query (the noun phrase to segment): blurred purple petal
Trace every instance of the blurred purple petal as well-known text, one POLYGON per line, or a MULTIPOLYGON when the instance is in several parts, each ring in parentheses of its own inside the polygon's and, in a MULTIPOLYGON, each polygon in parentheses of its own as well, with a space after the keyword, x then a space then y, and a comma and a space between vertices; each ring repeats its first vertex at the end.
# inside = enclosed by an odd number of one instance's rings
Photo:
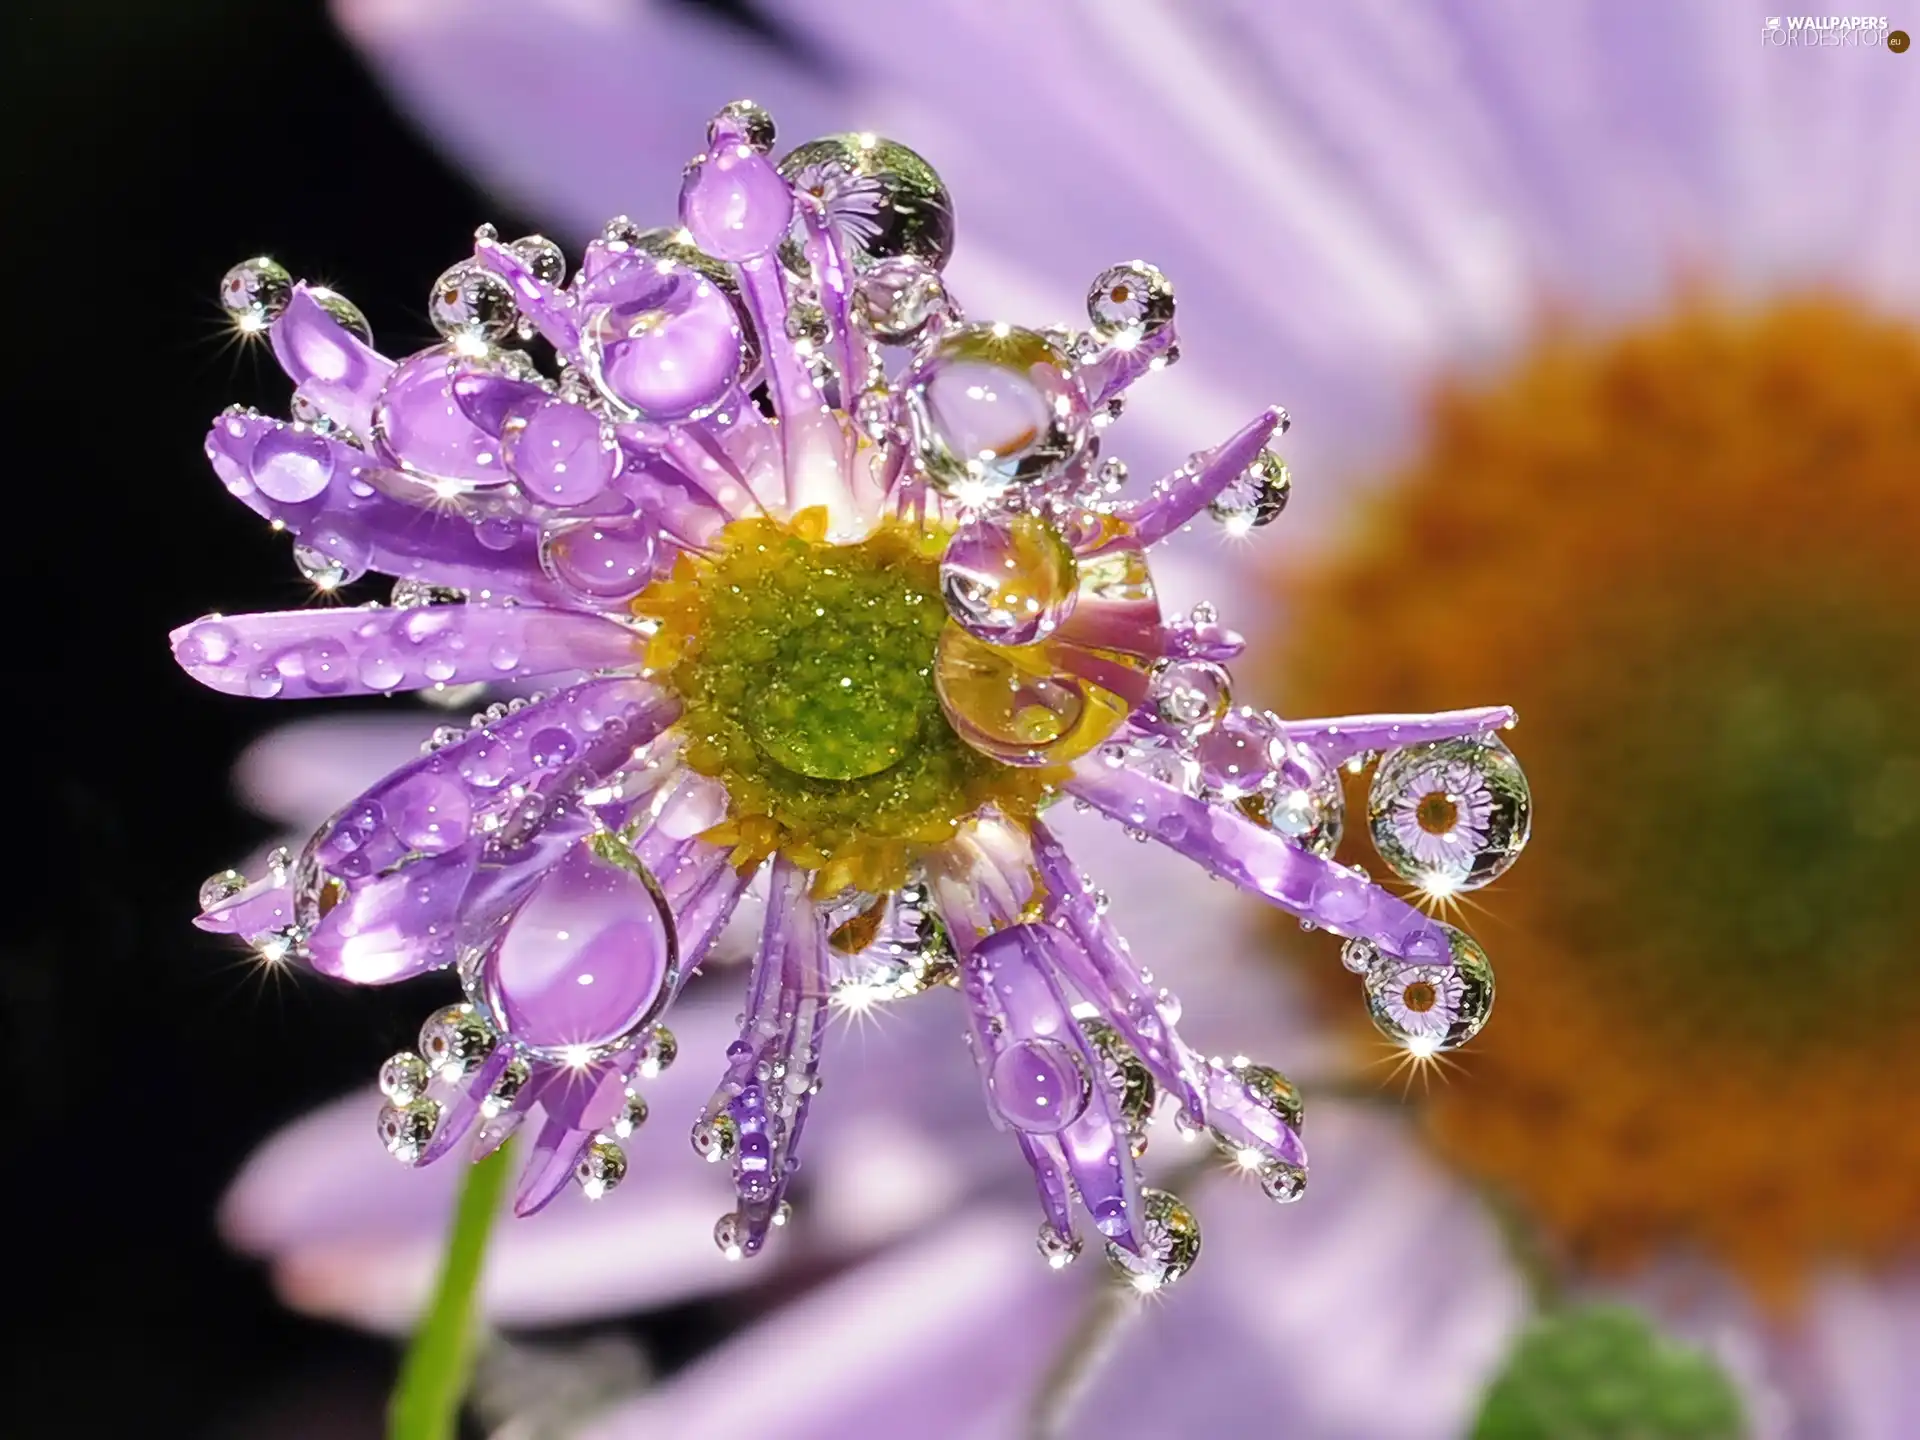
POLYGON ((1463 1434, 1484 1382, 1502 1361, 1526 1309, 1526 1297, 1488 1214, 1475 1195, 1415 1148, 1398 1120, 1348 1106, 1312 1107, 1309 1094, 1308 1130, 1315 1158, 1314 1182, 1282 1218, 1250 1180, 1222 1177, 1188 1190, 1216 1263, 1202 1263, 1125 1332, 1107 1366, 1089 1387, 1071 1430, 1074 1436, 1277 1433, 1300 1437, 1366 1436, 1390 1440, 1463 1434), (1130 1376, 1193 1376, 1192 1384, 1139 1383, 1130 1376))
POLYGON ((624 1440, 628 1437, 778 1435, 784 1440, 835 1440, 865 1434, 950 1440, 1018 1435, 1032 1394, 1087 1292, 1076 1276, 1052 1273, 1033 1253, 1031 1220, 1020 1213, 988 1208, 971 1214, 937 1237, 889 1253, 812 1294, 712 1352, 662 1386, 604 1415, 584 1429, 585 1440, 624 1440))
POLYGON ((1857 1440, 1906 1440, 1920 1432, 1920 1275, 1909 1268, 1906 1272, 1872 1281, 1840 1276, 1821 1285, 1811 1306, 1812 1350, 1824 1372, 1831 1407, 1828 1418, 1834 1434, 1857 1440))
POLYGON ((309 830, 382 777, 418 757, 422 745, 436 725, 448 722, 445 714, 410 709, 390 715, 335 715, 298 721, 275 728, 252 743, 237 762, 235 783, 242 801, 262 815, 309 830))
POLYGON ((678 176, 699 145, 707 119, 729 101, 748 94, 774 112, 795 141, 835 127, 826 117, 828 83, 805 73, 769 42, 687 6, 652 0, 530 0, 506 6, 486 0, 334 0, 335 16, 423 127, 442 140, 456 158, 517 208, 548 217, 577 236, 593 234, 608 217, 630 212, 641 225, 675 224, 678 176))
MULTIPOLYGON (((643 1083, 651 1118, 626 1144, 632 1165, 625 1186, 599 1203, 566 1194, 541 1216, 497 1231, 485 1293, 490 1314, 505 1323, 546 1324, 625 1313, 759 1281, 792 1258, 836 1256, 884 1243, 948 1210, 984 1177, 1013 1183, 1019 1168, 979 1111, 953 996, 929 996, 909 1014, 870 1016, 859 1030, 834 1035, 825 1085, 809 1124, 809 1160, 792 1223, 768 1257, 730 1265, 713 1246, 713 1222, 733 1204, 724 1171, 698 1162, 686 1134, 712 1087, 712 1069, 735 1034, 738 974, 709 985, 695 984, 667 1018, 679 1041, 679 1061, 659 1079, 643 1083)), ((367 1090, 322 1108, 281 1131, 250 1158, 222 1203, 221 1227, 231 1245, 271 1262, 278 1288, 294 1308, 381 1329, 405 1329, 431 1284, 461 1167, 450 1165, 413 1169, 393 1163, 374 1134, 378 1095, 367 1090)))

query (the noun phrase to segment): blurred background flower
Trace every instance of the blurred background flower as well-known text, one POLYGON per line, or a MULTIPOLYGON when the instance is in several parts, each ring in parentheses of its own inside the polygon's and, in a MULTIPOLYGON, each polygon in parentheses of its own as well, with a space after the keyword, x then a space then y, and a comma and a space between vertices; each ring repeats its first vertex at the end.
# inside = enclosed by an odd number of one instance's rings
MULTIPOLYGON (((753 11, 667 0, 337 0, 336 14, 396 100, 502 202, 571 237, 668 215, 689 138, 722 101, 750 92, 774 111, 785 140, 871 127, 913 144, 951 184, 961 214, 954 289, 976 313, 1047 317, 1074 312, 1086 279, 1116 257, 1160 263, 1179 287, 1185 361, 1142 389, 1114 438, 1137 474, 1283 401, 1299 480, 1279 541, 1244 555, 1193 546, 1228 620, 1252 631, 1267 668, 1248 695, 1291 713, 1513 701, 1540 805, 1534 851, 1469 923, 1499 970, 1502 999, 1458 1070, 1391 1083, 1324 939, 1280 933, 1217 886, 1160 889, 1149 902, 1123 849, 1090 859, 1138 953, 1186 998, 1198 1042, 1274 1058, 1307 1086, 1314 1183, 1304 1204, 1275 1212, 1251 1188, 1206 1182, 1209 1263, 1147 1311, 1120 1311, 1091 1282, 1052 1274, 1006 1236, 1029 1226, 1015 1169, 974 1116, 956 1045, 899 1110, 852 1115, 801 1213, 842 1233, 795 1234, 794 1255, 770 1275, 711 1261, 675 1128, 659 1125, 658 1186, 636 1178, 612 1205, 503 1229, 490 1299, 503 1322, 545 1323, 679 1301, 756 1279, 768 1288, 697 1329, 772 1310, 761 1323, 609 1414, 602 1434, 740 1434, 765 1419, 739 1393, 783 1385, 782 1433, 1015 1434, 1036 1415, 1088 1434, 1244 1433, 1251 1425, 1302 1435, 1573 1434, 1582 1389, 1616 1393, 1626 1370, 1712 1434, 1726 1410, 1688 1366, 1575 1305, 1621 1298, 1702 1344, 1740 1384, 1747 1421, 1763 1434, 1901 1436, 1920 1430, 1917 1153, 1898 1107, 1920 1022, 1900 961, 1916 916, 1898 865, 1920 831, 1920 774, 1902 703, 1917 688, 1920 185, 1900 160, 1920 137, 1913 63, 1878 49, 1764 45, 1755 6, 1716 2, 1391 6, 795 0, 753 11), (970 1197, 973 1214, 935 1245, 843 1267, 970 1197), (943 1175, 930 1134, 988 1152, 943 1175), (1574 1317, 1528 1332, 1534 1304, 1574 1317)), ((228 1201, 226 1223, 239 1243, 272 1256, 284 1294, 318 1313, 389 1327, 404 1323, 438 1246, 428 1175, 401 1175, 360 1129, 327 1111, 260 1153, 228 1201)), ((365 736, 307 731, 249 783, 276 820, 307 824, 383 765, 365 736)), ((933 1007, 889 1016, 864 1063, 888 1065, 956 1018, 933 1007)), ((330 172, 338 207, 384 155, 348 151, 330 172)), ((443 192, 429 206, 444 241, 483 217, 443 192)), ((365 238, 300 239, 312 260, 351 259, 365 238)), ((226 259, 285 237, 251 216, 226 259)), ((301 1022, 253 1065, 309 1042, 301 1022)))

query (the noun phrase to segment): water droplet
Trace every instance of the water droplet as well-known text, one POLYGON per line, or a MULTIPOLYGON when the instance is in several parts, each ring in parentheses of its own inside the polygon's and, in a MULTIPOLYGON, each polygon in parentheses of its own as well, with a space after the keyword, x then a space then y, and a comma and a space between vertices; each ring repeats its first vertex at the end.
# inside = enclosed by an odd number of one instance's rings
POLYGON ((592 310, 581 328, 580 361, 597 388, 625 412, 663 421, 705 416, 731 394, 742 367, 743 337, 736 309, 722 288, 678 266, 640 271, 622 286, 613 302, 592 310))
POLYGON ((1327 764, 1303 745, 1284 745, 1283 758, 1270 787, 1242 800, 1242 810, 1268 828, 1290 839, 1303 850, 1326 859, 1334 856, 1344 831, 1345 795, 1338 767, 1327 764))
POLYGON ((744 1257, 745 1224, 736 1212, 728 1212, 720 1217, 715 1223, 713 1235, 716 1246, 727 1260, 738 1261, 744 1257))
POLYGON ((1283 758, 1283 746, 1274 723, 1265 714, 1245 707, 1229 712, 1198 741, 1194 749, 1204 784, 1225 800, 1237 800, 1270 787, 1283 758))
POLYGON ((1276 1204, 1290 1204, 1302 1198, 1306 1188, 1308 1173, 1304 1167, 1282 1160, 1276 1160, 1261 1166, 1258 1173, 1262 1192, 1276 1204))
POLYGON ((644 1078, 655 1078, 671 1067, 678 1055, 678 1042, 672 1031, 664 1025, 654 1025, 634 1047, 637 1073, 644 1078))
POLYGON ((302 577, 321 591, 331 592, 346 582, 350 574, 348 567, 324 551, 297 543, 293 548, 293 557, 296 570, 302 577))
POLYGON ((423 1025, 418 1042, 419 1053, 433 1073, 446 1080, 458 1080, 473 1071, 491 1052, 499 1038, 492 1027, 473 1005, 461 1003, 444 1007, 431 1015, 423 1025))
POLYGON ((1087 295, 1087 311, 1096 336, 1107 341, 1136 341, 1158 334, 1174 320, 1175 306, 1173 286, 1157 268, 1139 260, 1109 267, 1096 278, 1087 295))
POLYGON ((430 294, 427 313, 436 332, 451 341, 476 341, 489 345, 510 339, 520 319, 513 293, 506 282, 470 258, 453 265, 438 278, 430 294))
POLYGON ((1290 497, 1291 481, 1288 469, 1278 456, 1264 449, 1250 466, 1223 489, 1209 504, 1209 514, 1232 530, 1242 532, 1270 524, 1283 513, 1290 497))
POLYGON ((335 470, 331 443, 315 432, 294 426, 281 426, 259 437, 249 461, 249 472, 255 486, 267 497, 283 504, 301 504, 315 499, 326 490, 335 470))
POLYGON ((1088 402, 1066 359, 1039 332, 1000 325, 967 326, 945 336, 907 372, 902 393, 920 466, 932 487, 968 505, 981 505, 1019 488, 1033 486, 1060 476, 1085 450, 1092 431, 1088 402))
POLYGON ((1089 702, 1086 692, 1077 682, 1020 659, 1032 651, 992 646, 956 626, 943 630, 937 643, 935 680, 948 720, 968 744, 1009 764, 1040 765, 1059 762, 1088 750, 1113 729, 1089 702))
MULTIPOLYGON (((779 174, 798 192, 820 202, 827 223, 856 269, 893 256, 913 258, 937 270, 943 268, 952 250, 954 231, 952 204, 941 178, 920 155, 898 142, 870 134, 838 134, 801 144, 779 162, 779 174)), ((783 256, 792 269, 801 269, 797 252, 783 256)))
POLYGON ((306 293, 333 321, 366 344, 371 344, 373 338, 370 324, 357 306, 345 296, 329 288, 309 286, 306 293))
POLYGON ((285 311, 291 299, 293 287, 292 277, 286 269, 269 257, 257 256, 239 263, 228 270, 220 282, 219 299, 221 306, 241 331, 249 334, 263 332, 285 311))
POLYGON ((397 688, 406 679, 406 671, 396 651, 384 644, 375 642, 361 652, 357 662, 357 671, 360 682, 371 691, 386 692, 397 688))
POLYGON ((1134 1140, 1134 1154, 1145 1150, 1145 1140, 1158 1100, 1158 1088, 1150 1070, 1114 1027, 1105 1021, 1090 1018, 1079 1021, 1082 1034, 1100 1055, 1103 1068, 1101 1079, 1106 1091, 1117 1100, 1120 1117, 1134 1140))
POLYGON ((995 1110, 1011 1125, 1030 1134, 1052 1134, 1072 1123, 1084 1112, 1090 1095, 1090 1080, 1078 1054, 1067 1043, 1048 1037, 1015 1039, 995 1060, 991 1070, 990 1089, 995 1110))
POLYGON ((644 589, 652 575, 658 531, 642 517, 628 519, 560 521, 542 527, 538 554, 543 570, 556 582, 594 600, 629 599, 644 589))
POLYGON ((852 321, 881 343, 906 344, 918 337, 935 317, 952 318, 952 304, 938 269, 912 257, 900 256, 875 261, 859 275, 852 295, 852 321))
POLYGON ((1369 939, 1357 936, 1347 939, 1341 948, 1341 960, 1344 967, 1354 974, 1367 974, 1381 958, 1381 952, 1377 944, 1369 939))
POLYGON ((578 506, 600 495, 612 482, 621 464, 612 429, 587 409, 556 399, 547 399, 515 412, 504 427, 501 439, 504 462, 531 498, 559 508, 578 506))
POLYGON ((1057 529, 1040 515, 988 513, 974 514, 953 534, 941 563, 941 583, 949 614, 970 633, 989 644, 1008 646, 1030 645, 1052 634, 1072 613, 1077 596, 1078 572, 1073 552, 1057 529))
MULTIPOLYGON (((422 504, 444 503, 451 496, 511 481, 500 456, 500 440, 477 426, 456 395, 455 381, 471 374, 511 374, 510 352, 466 353, 462 345, 451 343, 425 349, 401 361, 388 376, 373 406, 371 441, 382 456, 406 475, 427 477, 411 483, 411 498, 422 504)), ((382 488, 409 484, 388 475, 382 488)))
POLYGON ((378 1083, 382 1094, 397 1107, 409 1105, 425 1093, 430 1079, 429 1067, 421 1056, 411 1051, 401 1051, 388 1058, 380 1068, 378 1083))
POLYGON ((1376 850, 1394 873, 1429 896, 1441 897, 1487 885, 1510 866, 1528 842, 1532 804, 1526 777, 1508 747, 1496 737, 1489 735, 1431 742, 1389 751, 1376 770, 1369 790, 1369 821, 1376 850))
POLYGON ((1140 1247, 1138 1255, 1110 1239, 1105 1245, 1109 1262, 1128 1279, 1132 1287, 1143 1292, 1154 1292, 1177 1281, 1189 1271, 1201 1252, 1200 1226, 1190 1210, 1173 1194, 1149 1186, 1140 1190, 1143 1213, 1136 1228, 1140 1247))
POLYGON ((1148 699, 1156 717, 1164 724, 1192 735, 1203 734, 1225 716, 1231 705, 1231 678, 1223 666, 1208 660, 1167 658, 1156 664, 1150 678, 1148 699))
POLYGON ((761 152, 770 150, 776 139, 776 128, 772 117, 766 109, 751 99, 740 99, 728 103, 710 120, 707 129, 707 142, 710 147, 728 143, 744 143, 761 152))
POLYGON ((442 1108, 436 1100, 422 1096, 404 1105, 387 1105, 382 1108, 377 1117, 377 1130, 388 1153, 403 1164, 417 1164, 439 1124, 442 1108))
POLYGON ((485 1118, 495 1118, 511 1110, 531 1076, 531 1066, 525 1058, 515 1055, 507 1061, 482 1102, 481 1111, 485 1118))
POLYGON ((1495 985, 1490 962, 1480 945, 1459 928, 1442 924, 1452 951, 1453 965, 1421 964, 1385 959, 1371 970, 1364 982, 1369 1013, 1376 1027, 1390 1040, 1419 1055, 1454 1049, 1472 1039, 1486 1023, 1494 1003, 1495 985))
POLYGON ((724 1112, 709 1119, 704 1118, 696 1122, 690 1133, 690 1139, 696 1154, 710 1163, 717 1163, 730 1158, 736 1151, 738 1144, 738 1129, 731 1116, 724 1112))
POLYGON ((559 245, 545 236, 536 234, 513 240, 507 248, 525 263, 537 279, 549 286, 559 287, 566 278, 566 262, 564 253, 559 245))
POLYGON ((1271 1067, 1237 1060, 1232 1068, 1249 1097, 1275 1115, 1297 1134, 1302 1128, 1304 1117, 1303 1097, 1298 1087, 1283 1073, 1271 1067))
POLYGON ((442 854, 467 839, 471 822, 471 805, 464 788, 450 776, 421 771, 395 785, 384 799, 385 818, 394 835, 410 849, 425 854, 442 854))
POLYGON ((1051 1222, 1042 1222, 1037 1237, 1037 1248, 1050 1267, 1056 1270, 1063 1269, 1077 1260, 1082 1252, 1083 1244, 1077 1235, 1063 1234, 1055 1228, 1051 1222))
POLYGON ((460 603, 466 599, 466 591, 410 579, 401 579, 394 583, 389 604, 395 609, 423 608, 427 606, 460 603))
POLYGON ((249 882, 243 873, 235 869, 226 869, 210 876, 200 887, 198 893, 199 908, 204 912, 210 910, 243 891, 249 882))
MULTIPOLYGON (((677 936, 669 907, 654 878, 617 836, 597 835, 575 845, 537 881, 479 967, 479 990, 496 1023, 519 1044, 545 1059, 568 1062, 583 1052, 600 1054, 632 1037, 668 999, 677 959, 677 936)), ((549 734, 573 742, 561 730, 549 734)))
POLYGON ((855 904, 830 911, 829 953, 832 965, 834 999, 838 1008, 858 1012, 877 1004, 902 999, 948 981, 956 972, 957 963, 949 936, 923 883, 914 879, 883 898, 859 897, 855 904))
POLYGON ((622 1139, 628 1138, 649 1119, 649 1107, 643 1095, 629 1089, 612 1124, 615 1136, 622 1139))
POLYGON ((624 1149, 614 1141, 598 1137, 589 1144, 576 1165, 574 1177, 588 1200, 598 1200, 619 1186, 627 1174, 628 1162, 624 1149))

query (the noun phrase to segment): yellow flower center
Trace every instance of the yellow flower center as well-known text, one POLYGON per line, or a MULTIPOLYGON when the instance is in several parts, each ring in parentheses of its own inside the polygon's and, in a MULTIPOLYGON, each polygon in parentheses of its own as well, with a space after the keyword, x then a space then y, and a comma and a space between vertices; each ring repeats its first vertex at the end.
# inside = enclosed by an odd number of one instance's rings
MULTIPOLYGON (((1554 339, 1490 389, 1441 396, 1429 449, 1362 519, 1351 549, 1289 590, 1297 621, 1279 671, 1291 714, 1514 703, 1525 721, 1525 759, 1544 820, 1523 863, 1477 906, 1473 923, 1501 965, 1500 1014, 1424 1106, 1425 1129, 1445 1156, 1531 1214, 1567 1259, 1608 1266, 1670 1249, 1714 1252, 1778 1300, 1823 1257, 1875 1260, 1913 1244, 1920 1207, 1920 1136, 1907 1099, 1920 1085, 1920 989, 1911 978, 1920 907, 1920 563, 1920 335, 1834 302, 1802 301, 1744 318, 1702 309, 1601 341, 1554 339), (1429 561, 1450 556, 1443 584, 1429 561)), ((1454 804, 1433 795, 1418 810, 1423 827, 1445 829, 1454 804)))
POLYGON ((778 851, 817 873, 815 888, 823 896, 851 886, 879 893, 905 881, 908 865, 927 849, 951 839, 963 821, 989 803, 1014 818, 1029 818, 1058 777, 1057 770, 1009 768, 961 741, 945 718, 934 682, 935 649, 948 620, 939 585, 940 558, 948 532, 889 522, 856 544, 826 544, 823 515, 805 511, 789 526, 764 517, 734 522, 709 556, 684 555, 670 574, 634 601, 634 612, 660 621, 647 661, 682 698, 686 762, 727 786, 729 819, 708 837, 734 847, 737 862, 751 865, 778 851))

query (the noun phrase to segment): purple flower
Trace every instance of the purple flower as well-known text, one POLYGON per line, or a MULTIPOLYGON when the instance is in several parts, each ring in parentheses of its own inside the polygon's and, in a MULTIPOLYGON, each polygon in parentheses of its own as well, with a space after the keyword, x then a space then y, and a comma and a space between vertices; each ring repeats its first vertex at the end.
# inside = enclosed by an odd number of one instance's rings
POLYGON ((540 235, 503 243, 490 226, 434 286, 428 307, 443 342, 396 362, 379 354, 357 309, 256 257, 230 271, 221 298, 242 332, 265 332, 296 388, 290 422, 233 409, 215 423, 206 451, 230 493, 295 537, 298 563, 325 590, 377 570, 396 579, 391 604, 203 619, 174 632, 175 658, 209 687, 266 699, 508 683, 551 685, 445 729, 250 880, 230 870, 207 882, 200 925, 340 980, 381 985, 448 969, 464 990, 380 1069, 379 1137, 403 1165, 482 1156, 529 1132, 513 1211, 532 1216, 573 1183, 592 1201, 619 1187, 680 1042, 662 1021, 752 885, 764 907, 736 1037, 691 1129, 694 1151, 729 1174, 733 1196, 712 1237, 729 1258, 755 1255, 785 1222, 831 1016, 956 983, 988 1112, 1028 1162, 1039 1194, 1041 1254, 1057 1269, 1077 1258, 1089 1233, 1140 1291, 1179 1280, 1200 1254, 1196 1216, 1137 1167, 1159 1098, 1281 1203, 1305 1188, 1299 1091, 1276 1070, 1197 1054, 1178 1036, 1179 1000, 1132 962, 1097 890, 1041 812, 1066 795, 1336 936, 1382 1030, 1422 1055, 1464 1043, 1488 1018, 1493 976, 1478 945, 1330 858, 1341 827, 1340 766, 1432 774, 1406 758, 1444 753, 1451 783, 1500 777, 1513 813, 1461 887, 1491 879, 1526 839, 1526 786, 1495 731, 1513 721, 1505 709, 1294 722, 1233 702, 1225 666, 1242 644, 1208 606, 1166 619, 1146 552, 1208 511, 1242 533, 1279 516, 1290 481, 1266 446, 1287 424, 1274 408, 1132 495, 1102 442, 1129 386, 1176 359, 1173 289, 1138 260, 1105 268, 1090 286, 1086 329, 1043 331, 966 320, 941 279, 955 224, 945 184, 915 151, 869 134, 828 136, 774 161, 767 112, 739 101, 717 114, 681 185, 679 233, 610 221, 569 280, 561 248, 540 235))
MULTIPOLYGON (((581 234, 649 190, 685 129, 730 95, 749 90, 810 131, 867 126, 916 137, 967 201, 965 242, 947 274, 955 289, 1010 314, 1058 311, 1084 276, 1118 251, 1151 254, 1181 285, 1187 358, 1131 405, 1129 455, 1176 459, 1191 424, 1222 431, 1276 383, 1313 422, 1289 451, 1316 479, 1289 511, 1290 538, 1315 535, 1366 482, 1369 465, 1417 438, 1418 394, 1435 377, 1483 368, 1526 344, 1544 303, 1602 323, 1663 311, 1689 276, 1758 299, 1806 283, 1846 290, 1886 313, 1915 313, 1916 210, 1883 158, 1913 136, 1912 88, 1897 58, 1845 51, 1786 54, 1761 48, 1759 15, 1733 3, 1571 5, 1533 11, 1463 2, 1422 12, 1304 5, 879 7, 851 1, 779 8, 811 58, 806 65, 687 9, 659 3, 502 8, 414 0, 344 0, 336 9, 405 105, 469 168, 519 203, 581 234), (981 76, 1022 103, 980 105, 981 76), (904 54, 939 54, 939 66, 901 66, 904 54)), ((1459 1434, 1484 1376, 1525 1314, 1516 1273, 1471 1193, 1386 1120, 1363 1121, 1330 1100, 1317 1107, 1315 1194, 1276 1227, 1251 1187, 1209 1199, 1209 1246, 1229 1232, 1242 1264, 1205 1266, 1107 1355, 1115 1381, 1087 1393, 1117 1432, 1238 1431, 1284 1404, 1292 1434, 1459 1434)), ((937 1285, 862 1268, 638 1402, 637 1421, 680 1420, 697 1434, 726 1401, 724 1379, 810 1338, 873 1361, 796 1390, 789 1433, 837 1433, 912 1389, 915 1433, 997 1433, 994 1393, 1038 1384, 1031 1352, 1058 1286, 1020 1266, 1000 1281, 998 1319, 966 1332, 964 1385, 951 1348, 914 1349, 912 1323, 1005 1251, 984 1218, 908 1256, 952 1261, 937 1285)), ((1920 1287, 1900 1272, 1820 1280, 1797 1327, 1758 1311, 1724 1277, 1676 1266, 1629 1292, 1714 1350, 1742 1381, 1760 1434, 1905 1435, 1920 1409, 1905 1359, 1920 1342, 1920 1287)), ((1144 848, 1073 836, 1143 953, 1214 962, 1218 1002, 1181 970, 1190 1033, 1267 1046, 1296 1060, 1309 1091, 1331 1059, 1284 1024, 1244 916, 1224 889, 1147 871, 1144 848)), ((230 1214, 276 1212, 282 1224, 256 1246, 299 1265, 313 1216, 270 1151, 237 1191, 230 1214)), ((424 1216, 363 1227, 364 1254, 433 1240, 424 1216)), ((376 1281, 379 1259, 334 1255, 330 1272, 342 1296, 376 1281)), ((1257 583, 1236 555, 1207 576, 1216 593, 1257 583)), ((895 1094, 922 1100, 926 1058, 901 1059, 895 1094)), ((1177 776, 1184 762, 1140 747, 1140 762, 1177 776)), ((512 1227, 498 1254, 526 1245, 537 1227, 512 1227)), ((320 1163, 362 1164, 342 1141, 320 1163)), ((578 1207, 550 1223, 577 1226, 597 1212, 578 1207)), ((816 1153, 815 1178, 848 1171, 816 1153)))

